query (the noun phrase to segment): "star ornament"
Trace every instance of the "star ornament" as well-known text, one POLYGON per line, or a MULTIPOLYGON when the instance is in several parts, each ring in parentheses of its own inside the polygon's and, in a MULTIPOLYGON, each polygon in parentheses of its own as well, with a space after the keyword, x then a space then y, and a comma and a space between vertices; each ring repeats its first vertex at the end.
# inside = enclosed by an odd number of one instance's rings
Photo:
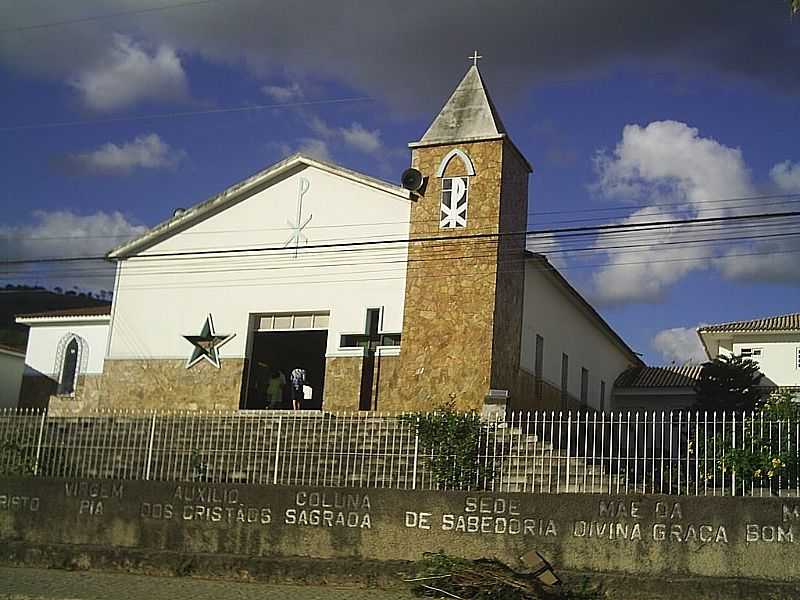
POLYGON ((218 369, 220 368, 219 348, 232 339, 236 334, 228 334, 218 335, 215 330, 211 314, 209 314, 201 331, 200 335, 184 335, 183 337, 195 347, 186 364, 186 369, 190 368, 202 360, 206 360, 212 365, 218 369))

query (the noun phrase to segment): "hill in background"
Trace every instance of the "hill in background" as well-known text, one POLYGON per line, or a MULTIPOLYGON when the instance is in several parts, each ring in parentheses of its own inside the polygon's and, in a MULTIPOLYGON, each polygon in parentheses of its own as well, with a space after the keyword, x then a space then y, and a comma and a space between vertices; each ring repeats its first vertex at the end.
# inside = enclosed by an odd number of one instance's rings
POLYGON ((101 297, 90 292, 61 291, 60 289, 50 290, 44 288, 9 284, 0 290, 0 344, 4 344, 24 351, 27 345, 28 327, 15 323, 15 315, 55 310, 84 307, 105 306, 110 304, 110 295, 105 293, 101 297))

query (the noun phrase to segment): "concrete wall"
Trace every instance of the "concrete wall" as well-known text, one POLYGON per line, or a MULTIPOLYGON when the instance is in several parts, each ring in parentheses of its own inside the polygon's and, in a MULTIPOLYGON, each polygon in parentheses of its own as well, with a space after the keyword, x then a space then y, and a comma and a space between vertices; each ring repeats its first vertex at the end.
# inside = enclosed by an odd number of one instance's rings
POLYGON ((182 336, 198 334, 208 314, 212 314, 217 332, 236 336, 220 350, 222 358, 245 358, 251 314, 308 311, 330 312, 327 354, 333 356, 349 355, 339 350, 340 334, 364 332, 366 308, 383 308, 383 331, 400 332, 402 324, 406 245, 365 247, 362 251, 342 253, 339 248, 295 255, 289 252, 248 255, 235 254, 220 258, 146 258, 161 253, 260 247, 283 247, 291 235, 286 221, 296 221, 300 177, 307 179, 309 187, 303 198, 303 220, 312 217, 304 233, 310 245, 392 238, 408 237, 409 201, 381 190, 338 177, 313 167, 305 167, 152 247, 137 257, 120 262, 111 336, 110 359, 187 359, 193 348, 182 336))
POLYGON ((15 552, 60 544, 103 550, 123 561, 126 551, 168 552, 189 557, 208 554, 228 554, 228 560, 283 556, 391 560, 418 560, 425 551, 440 551, 467 558, 493 557, 518 567, 521 554, 535 549, 558 569, 622 573, 638 576, 750 578, 765 581, 800 582, 796 565, 800 555, 800 503, 797 499, 567 494, 478 493, 224 485, 189 483, 8 479, 0 481, 0 547, 13 545, 15 552))
POLYGON ((581 367, 589 370, 588 406, 600 409, 600 382, 605 380, 605 409, 609 408, 613 384, 617 377, 632 364, 630 357, 620 347, 597 323, 569 292, 556 282, 538 261, 530 260, 525 268, 525 297, 522 334, 521 367, 531 374, 535 374, 535 342, 537 333, 544 339, 543 365, 543 381, 552 386, 561 390, 561 376, 562 354, 566 353, 569 358, 568 394, 574 399, 580 399, 581 385, 581 367))
POLYGON ((13 408, 17 406, 19 397, 25 363, 24 355, 17 353, 0 349, 0 408, 13 408))

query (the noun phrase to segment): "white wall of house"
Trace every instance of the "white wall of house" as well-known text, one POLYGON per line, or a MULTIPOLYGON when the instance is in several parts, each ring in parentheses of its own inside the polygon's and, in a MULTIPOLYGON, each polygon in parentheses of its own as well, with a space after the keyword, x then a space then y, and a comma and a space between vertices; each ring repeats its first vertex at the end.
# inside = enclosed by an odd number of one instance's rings
POLYGON ((762 380, 762 385, 772 385, 784 387, 800 387, 800 334, 782 333, 761 333, 757 334, 734 334, 730 337, 717 340, 717 355, 741 354, 743 349, 761 349, 761 355, 749 357, 757 362, 766 379, 762 380))
POLYGON ((353 354, 338 347, 342 333, 364 333, 366 308, 383 308, 383 332, 401 332, 402 324, 407 248, 405 244, 365 246, 359 249, 337 247, 301 250, 296 257, 292 251, 230 254, 221 258, 195 258, 153 257, 158 254, 198 250, 250 248, 256 247, 283 248, 292 233, 287 222, 297 222, 298 190, 302 177, 310 184, 304 196, 301 221, 312 216, 303 234, 311 245, 408 238, 410 201, 381 189, 348 179, 310 165, 303 167, 242 200, 143 251, 140 255, 120 262, 114 304, 109 359, 187 358, 193 347, 181 336, 199 334, 207 315, 211 313, 217 333, 236 336, 219 350, 221 357, 245 357, 251 315, 267 313, 329 312, 328 356, 353 354))
POLYGON ((86 366, 80 370, 80 374, 102 374, 109 329, 108 318, 86 321, 77 319, 71 320, 63 319, 48 321, 41 319, 26 321, 30 328, 27 349, 25 357, 25 375, 43 374, 57 379, 61 368, 58 362, 58 349, 74 333, 85 341, 86 356, 81 356, 81 364, 86 366))
POLYGON ((614 381, 624 370, 633 365, 631 358, 612 338, 562 284, 546 271, 538 261, 527 261, 525 272, 525 288, 521 356, 521 368, 535 375, 536 335, 542 336, 544 342, 543 361, 543 380, 561 390, 562 354, 567 354, 569 358, 568 381, 567 392, 580 401, 583 367, 589 371, 587 402, 589 406, 600 409, 601 380, 605 382, 605 397, 604 408, 608 410, 614 381))
POLYGON ((0 408, 13 408, 17 406, 18 402, 22 378, 25 362, 24 354, 0 348, 0 408))

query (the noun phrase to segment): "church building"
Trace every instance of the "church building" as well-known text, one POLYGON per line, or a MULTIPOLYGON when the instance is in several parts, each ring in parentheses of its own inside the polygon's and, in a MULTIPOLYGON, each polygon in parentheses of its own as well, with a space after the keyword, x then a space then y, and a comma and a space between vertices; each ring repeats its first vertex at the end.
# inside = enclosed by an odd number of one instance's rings
POLYGON ((289 408, 293 373, 303 372, 301 408, 340 411, 372 410, 389 411, 428 410, 448 402, 463 410, 481 410, 487 398, 506 399, 511 410, 606 407, 617 375, 642 361, 543 255, 526 250, 530 164, 511 140, 489 95, 477 65, 472 65, 423 136, 410 144, 411 166, 401 186, 297 153, 191 208, 176 210, 173 217, 107 254, 117 267, 111 308, 18 316, 31 329, 20 406, 49 406, 51 411, 78 413, 101 409, 217 410, 289 408))

